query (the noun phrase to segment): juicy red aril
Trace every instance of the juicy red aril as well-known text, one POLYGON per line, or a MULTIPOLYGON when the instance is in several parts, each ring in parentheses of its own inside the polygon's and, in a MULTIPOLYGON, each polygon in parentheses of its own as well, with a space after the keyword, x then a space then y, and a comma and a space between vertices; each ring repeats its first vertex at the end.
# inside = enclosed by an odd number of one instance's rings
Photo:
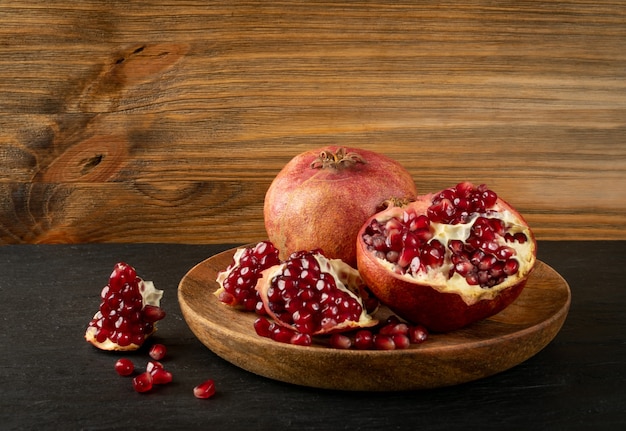
POLYGON ((420 344, 426 341, 428 337, 428 332, 426 328, 420 325, 416 325, 409 328, 408 334, 410 342, 413 344, 420 344))
POLYGON ((132 384, 136 392, 142 393, 147 392, 151 390, 153 386, 153 376, 147 371, 140 374, 133 378, 132 384))
POLYGON ((195 397, 201 399, 207 399, 215 395, 216 390, 214 381, 211 378, 194 387, 193 392, 195 397))
POLYGON ((377 350, 394 350, 396 347, 393 339, 390 335, 374 334, 373 341, 374 345, 377 350))
POLYGON ((312 334, 325 329, 331 328, 345 321, 358 321, 362 312, 362 307, 358 300, 337 288, 335 280, 331 274, 321 270, 313 253, 306 252, 293 256, 286 262, 285 267, 281 274, 275 276, 267 292, 269 308, 284 322, 294 327, 297 332, 312 334))
POLYGON ((128 359, 124 358, 121 358, 116 361, 115 365, 115 369, 117 373, 121 376, 128 376, 134 373, 134 365, 132 361, 128 359))
POLYGON ((270 338, 275 341, 289 344, 294 334, 294 331, 284 327, 275 324, 270 334, 270 338))
POLYGON ((329 342, 331 347, 338 349, 350 349, 352 345, 352 340, 347 336, 339 333, 335 333, 331 335, 329 342))
POLYGON ((406 334, 398 333, 397 334, 393 334, 391 335, 394 345, 396 349, 405 349, 409 347, 411 343, 409 338, 406 334))
POLYGON ((162 344, 154 344, 151 348, 149 352, 149 356, 155 360, 159 361, 163 359, 166 355, 167 351, 166 347, 162 344))
POLYGON ((258 317, 254 322, 254 327, 255 331, 259 336, 264 337, 270 337, 270 335, 274 325, 267 318, 263 317, 258 317))
POLYGON ((238 262, 233 261, 227 269, 228 275, 223 282, 222 286, 224 290, 219 296, 219 300, 228 304, 239 304, 245 309, 249 311, 256 311, 263 314, 264 310, 262 306, 259 307, 260 300, 255 289, 256 283, 260 275, 261 271, 279 263, 278 251, 270 241, 262 241, 254 246, 245 249, 238 262))
POLYGON ((295 332, 292 336, 290 340, 290 344, 302 346, 310 346, 312 343, 312 339, 310 335, 301 333, 295 332))
POLYGON ((354 347, 359 350, 368 350, 373 349, 374 345, 373 335, 371 331, 367 330, 360 330, 356 332, 354 340, 354 347))
POLYGON ((149 373, 152 375, 154 384, 166 384, 171 382, 173 378, 172 374, 168 371, 163 368, 155 368, 149 373))

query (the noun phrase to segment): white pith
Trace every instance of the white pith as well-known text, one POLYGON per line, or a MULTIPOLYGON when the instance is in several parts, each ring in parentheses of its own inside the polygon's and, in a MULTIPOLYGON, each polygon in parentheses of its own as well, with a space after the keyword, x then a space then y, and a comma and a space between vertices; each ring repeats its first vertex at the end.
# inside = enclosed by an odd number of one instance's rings
MULTIPOLYGON (((407 273, 403 274, 396 274, 399 278, 404 279, 412 283, 416 282, 428 285, 440 292, 449 293, 455 293, 461 296, 466 304, 470 305, 480 300, 487 299, 492 299, 501 291, 509 287, 527 275, 532 269, 535 263, 534 241, 531 240, 531 234, 529 228, 520 222, 514 214, 507 210, 503 210, 494 214, 474 214, 468 223, 452 225, 432 222, 431 227, 433 234, 432 240, 439 240, 445 247, 450 240, 458 239, 465 242, 469 236, 473 225, 479 217, 496 218, 503 221, 507 232, 513 234, 520 232, 524 233, 529 240, 523 243, 508 242, 502 237, 497 237, 498 245, 504 245, 514 248, 516 252, 515 258, 519 264, 519 268, 517 274, 509 277, 502 283, 489 288, 468 284, 464 277, 455 272, 452 278, 447 278, 452 266, 450 258, 451 254, 446 246, 446 254, 443 265, 435 268, 426 267, 426 271, 421 271, 416 274, 407 273)), ((383 259, 378 260, 393 273, 396 265, 383 259)))

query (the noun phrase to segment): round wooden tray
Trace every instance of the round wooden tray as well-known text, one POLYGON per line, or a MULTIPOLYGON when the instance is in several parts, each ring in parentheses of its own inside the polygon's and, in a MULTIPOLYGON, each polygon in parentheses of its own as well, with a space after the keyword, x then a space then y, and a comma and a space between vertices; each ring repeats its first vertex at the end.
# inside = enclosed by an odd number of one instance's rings
POLYGON ((256 374, 281 381, 312 387, 345 390, 389 391, 423 389, 454 385, 479 379, 501 372, 521 363, 539 352, 554 338, 562 326, 569 310, 571 295, 567 282, 552 268, 539 260, 520 297, 501 313, 463 329, 445 334, 431 334, 426 342, 405 350, 379 351, 337 350, 316 342, 308 348, 275 342, 257 335, 252 327, 257 314, 233 309, 219 302, 213 293, 218 287, 215 280, 218 273, 229 265, 236 248, 216 255, 196 265, 181 280, 178 291, 178 298, 183 315, 190 329, 201 342, 219 356, 237 366, 256 374))

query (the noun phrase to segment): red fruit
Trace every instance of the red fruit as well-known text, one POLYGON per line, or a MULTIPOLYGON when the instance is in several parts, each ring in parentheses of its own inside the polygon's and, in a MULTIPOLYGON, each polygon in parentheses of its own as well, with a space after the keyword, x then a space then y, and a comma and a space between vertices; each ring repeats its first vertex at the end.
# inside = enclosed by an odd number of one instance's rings
POLYGON ((363 226, 358 236, 357 251, 359 272, 376 297, 401 317, 411 322, 421 324, 432 331, 443 332, 454 330, 498 313, 516 299, 521 292, 536 261, 536 243, 530 228, 519 213, 484 185, 476 186, 466 182, 435 194, 424 196, 404 207, 391 207, 370 218, 363 226))
POLYGON ((156 322, 165 317, 165 313, 159 306, 164 291, 156 289, 151 281, 145 281, 138 277, 134 268, 124 263, 116 264, 107 284, 101 291, 101 303, 98 311, 89 323, 85 335, 86 340, 102 350, 112 350, 125 351, 138 349, 144 342, 156 329, 156 322))
POLYGON ((255 311, 259 312, 263 310, 258 297, 255 287, 261 271, 279 263, 278 251, 271 242, 263 241, 252 247, 241 248, 236 251, 230 264, 227 269, 218 273, 217 280, 220 287, 215 293, 219 300, 228 305, 238 307, 250 311, 255 311))
POLYGON ((154 384, 166 384, 171 382, 173 378, 172 374, 168 371, 163 368, 155 368, 149 373, 152 375, 154 384))
MULTIPOLYGON (((257 288, 267 313, 280 325, 294 331, 312 335, 343 331, 364 326, 372 326, 378 323, 366 311, 359 293, 364 287, 358 272, 350 266, 338 259, 328 259, 317 251, 294 253, 287 261, 264 271, 262 277, 257 284, 257 288)), ((271 336, 274 340, 277 336, 271 336)))
POLYGON ((354 347, 359 350, 369 350, 374 348, 374 336, 370 330, 363 329, 356 332, 354 342, 354 347))
POLYGON ((331 347, 344 350, 352 348, 352 340, 347 336, 340 333, 335 333, 330 336, 329 342, 331 347))
POLYGON ((154 344, 151 348, 149 352, 149 356, 153 359, 159 361, 163 359, 166 355, 167 351, 166 347, 162 344, 154 344))
POLYGON ((285 259, 296 251, 321 249, 327 257, 340 259, 352 266, 356 265, 355 241, 360 228, 367 219, 385 206, 385 202, 390 199, 411 200, 416 198, 417 191, 411 175, 397 162, 381 154, 361 149, 330 146, 297 155, 283 167, 271 184, 265 196, 264 209, 265 227, 269 238, 280 251, 280 259, 285 259))
POLYGON ((206 399, 211 397, 215 394, 216 390, 215 388, 215 384, 213 380, 209 379, 194 387, 193 392, 195 397, 201 399, 206 399))
POLYGON ((121 376, 128 376, 134 373, 134 365, 132 361, 128 359, 124 358, 121 358, 116 361, 115 365, 115 369, 117 373, 121 376))
POLYGON ((153 387, 153 378, 150 373, 146 371, 134 377, 132 382, 134 390, 140 393, 144 393, 150 391, 153 387))

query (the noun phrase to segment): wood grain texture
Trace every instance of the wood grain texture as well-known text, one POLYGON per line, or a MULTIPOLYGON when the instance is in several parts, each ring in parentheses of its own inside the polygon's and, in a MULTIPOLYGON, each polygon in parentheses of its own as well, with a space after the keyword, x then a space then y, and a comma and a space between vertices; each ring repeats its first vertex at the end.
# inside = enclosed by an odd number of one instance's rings
POLYGON ((109 2, 60 0, 56 1, 3 1, 0 9, 0 243, 125 242, 245 243, 264 238, 262 206, 265 191, 282 166, 299 151, 337 143, 379 151, 399 160, 412 173, 421 193, 433 191, 465 179, 487 184, 522 211, 540 239, 626 239, 626 3, 605 1, 405 2, 195 1, 109 2))

